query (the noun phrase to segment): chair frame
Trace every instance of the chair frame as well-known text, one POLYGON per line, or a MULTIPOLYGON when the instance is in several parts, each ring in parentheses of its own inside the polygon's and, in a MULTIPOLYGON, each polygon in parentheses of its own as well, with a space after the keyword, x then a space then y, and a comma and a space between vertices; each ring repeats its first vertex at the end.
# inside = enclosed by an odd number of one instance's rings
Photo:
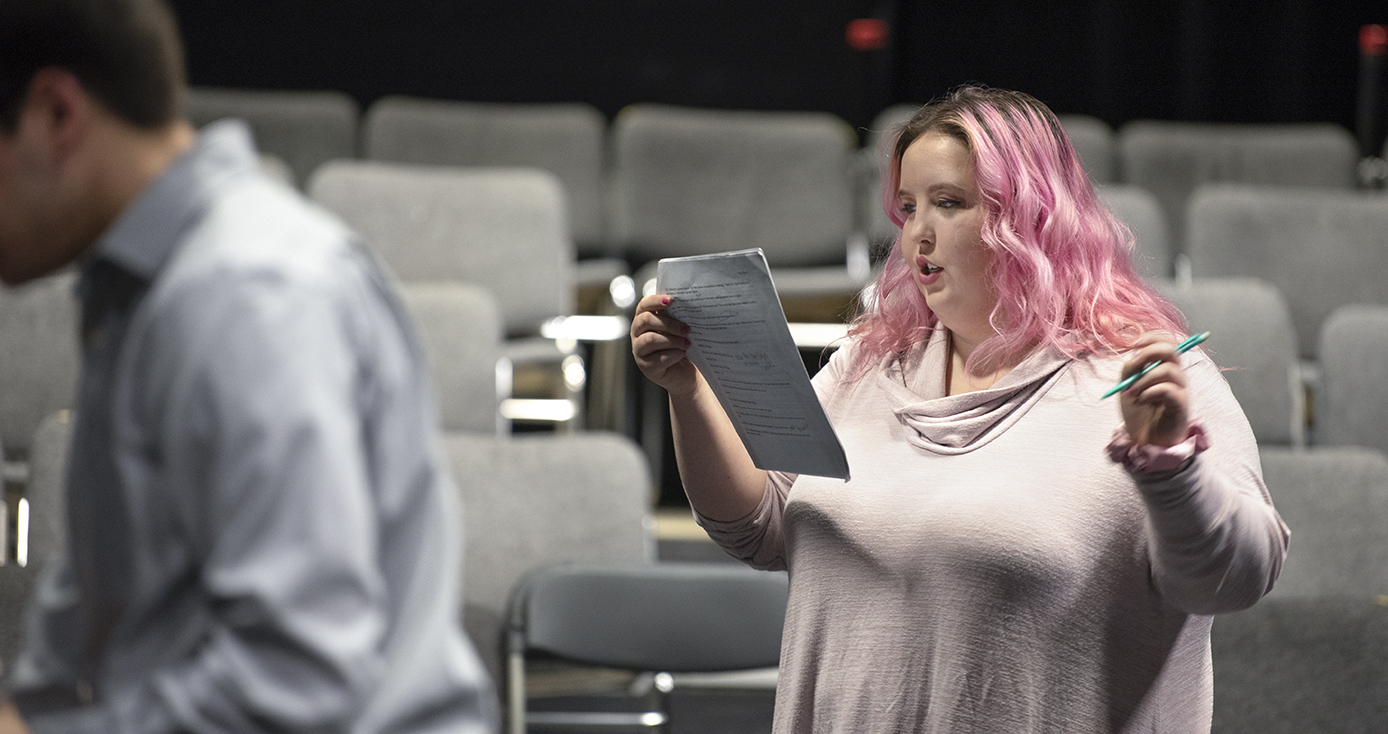
POLYGON ((534 571, 518 584, 509 603, 507 641, 507 705, 509 734, 525 734, 527 720, 549 726, 663 726, 669 722, 664 696, 674 687, 671 673, 714 673, 774 667, 779 664, 781 633, 788 591, 784 575, 753 571, 733 564, 684 563, 561 564, 534 571), (654 674, 661 701, 659 710, 640 712, 544 712, 532 717, 526 706, 526 653, 539 650, 563 660, 654 674), (580 596, 591 602, 601 596, 602 614, 583 613, 580 596))

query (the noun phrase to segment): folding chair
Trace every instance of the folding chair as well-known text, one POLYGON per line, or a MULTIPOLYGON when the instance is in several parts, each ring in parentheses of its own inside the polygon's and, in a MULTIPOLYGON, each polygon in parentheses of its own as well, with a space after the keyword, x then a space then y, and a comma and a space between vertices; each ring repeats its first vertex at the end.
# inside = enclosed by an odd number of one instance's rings
POLYGON ((81 360, 79 349, 79 307, 73 292, 75 275, 65 272, 14 288, 0 289, 0 441, 6 452, 6 479, 22 483, 26 480, 29 447, 35 431, 47 415, 73 406, 81 360))
MULTIPOLYGON (((863 149, 859 153, 860 179, 859 188, 860 224, 869 234, 870 241, 876 245, 894 240, 898 230, 882 211, 880 188, 880 163, 890 151, 879 150, 882 139, 898 125, 906 122, 922 106, 917 104, 899 104, 886 108, 876 116, 867 132, 863 149)), ((1091 180, 1096 186, 1116 183, 1116 135, 1108 124, 1096 117, 1078 114, 1056 115, 1091 180)))
POLYGON ((1388 451, 1388 305, 1360 305, 1342 307, 1336 310, 1322 327, 1318 352, 1320 359, 1320 389, 1316 392, 1315 443, 1323 445, 1357 445, 1388 451))
POLYGON ((1277 289, 1262 281, 1246 278, 1196 279, 1185 285, 1159 284, 1164 292, 1184 314, 1192 331, 1211 331, 1213 337, 1204 347, 1218 366, 1244 411, 1260 445, 1305 445, 1306 412, 1300 365, 1296 352, 1296 337, 1285 299, 1277 289))
POLYGON ((65 488, 66 463, 71 431, 68 410, 63 410, 44 417, 29 443, 29 477, 22 496, 18 503, 15 523, 14 556, 0 567, 0 668, 8 672, 23 647, 28 615, 28 605, 45 565, 58 555, 66 539, 65 488))
POLYGON ((508 713, 510 734, 525 734, 528 722, 547 726, 664 726, 670 719, 663 700, 657 709, 635 712, 544 712, 528 710, 526 691, 527 656, 541 654, 579 663, 659 673, 656 690, 667 694, 672 687, 669 674, 745 670, 777 666, 788 591, 785 574, 761 572, 730 564, 582 564, 554 566, 531 574, 518 585, 508 612, 508 713))
MULTIPOLYGON (((842 321, 842 313, 869 279, 871 271, 865 238, 855 233, 852 158, 857 136, 841 119, 826 113, 701 110, 654 105, 634 105, 621 111, 614 125, 613 240, 632 260, 650 262, 662 257, 693 255, 756 247, 764 249, 791 321, 842 321)), ((644 270, 636 280, 642 287, 654 274, 644 270)))
POLYGON ((501 395, 498 388, 497 367, 502 337, 501 319, 494 299, 489 292, 478 286, 455 282, 404 282, 398 285, 399 292, 415 323, 429 367, 437 398, 443 430, 508 434, 510 426, 498 412, 499 401, 510 395, 501 395))
POLYGON ((1170 237, 1165 215, 1154 195, 1140 187, 1116 184, 1110 184, 1097 188, 1100 198, 1113 214, 1126 224, 1133 233, 1135 241, 1134 264, 1138 272, 1149 279, 1171 278, 1173 265, 1170 242, 1170 237))
POLYGON ((1324 123, 1285 124, 1227 124, 1140 120, 1127 123, 1117 132, 1121 180, 1153 191, 1165 210, 1179 253, 1184 249, 1187 199, 1202 184, 1227 183, 1353 189, 1358 148, 1351 133, 1339 125, 1324 123))
POLYGON ((547 169, 561 181, 568 203, 569 230, 581 255, 602 255, 605 239, 602 206, 604 141, 606 122, 600 111, 586 104, 510 104, 452 101, 386 96, 370 105, 363 121, 363 149, 365 157, 378 161, 469 167, 521 167, 547 169))
MULTIPOLYGON (((517 379, 513 392, 544 403, 503 401, 502 412, 510 420, 545 420, 569 429, 581 425, 586 371, 577 350, 578 339, 596 336, 572 330, 574 251, 567 230, 563 189, 553 174, 533 169, 473 169, 338 160, 323 167, 309 183, 311 197, 340 216, 380 253, 392 270, 405 282, 451 280, 475 284, 489 290, 498 303, 508 337, 501 352, 514 368, 532 367, 533 388, 517 379)), ((625 320, 619 319, 599 337, 618 340, 626 335, 625 320)))
POLYGON ((304 185, 317 167, 330 160, 356 157, 359 110, 355 101, 345 93, 329 91, 281 91, 202 87, 193 87, 189 91, 186 107, 189 118, 198 128, 222 118, 233 117, 242 119, 251 127, 258 150, 277 157, 287 165, 298 185, 304 185))
POLYGON ((454 431, 445 435, 444 445, 460 495, 464 544, 462 617, 468 631, 495 677, 503 674, 503 631, 508 599, 517 582, 531 570, 558 562, 597 561, 651 562, 656 557, 651 515, 651 478, 641 451, 628 439, 611 433, 591 432, 570 435, 532 434, 500 438, 454 431))
POLYGON ((1117 182, 1116 170, 1117 156, 1117 136, 1112 128, 1104 121, 1096 117, 1080 114, 1062 114, 1057 117, 1073 146, 1092 182, 1097 185, 1113 184, 1117 182))
POLYGON ((1280 513, 1292 531, 1292 543, 1279 580, 1270 594, 1248 610, 1216 617, 1211 637, 1215 682, 1214 731, 1223 734, 1382 731, 1388 721, 1388 607, 1388 491, 1388 456, 1363 448, 1322 448, 1309 450, 1265 449, 1261 452, 1264 477, 1280 513))
POLYGON ((1312 360, 1321 326, 1337 306, 1358 303, 1388 304, 1388 231, 1388 196, 1351 191, 1237 186, 1203 187, 1193 195, 1188 216, 1187 250, 1195 278, 1253 277, 1266 281, 1285 294, 1297 335, 1299 354, 1312 360))

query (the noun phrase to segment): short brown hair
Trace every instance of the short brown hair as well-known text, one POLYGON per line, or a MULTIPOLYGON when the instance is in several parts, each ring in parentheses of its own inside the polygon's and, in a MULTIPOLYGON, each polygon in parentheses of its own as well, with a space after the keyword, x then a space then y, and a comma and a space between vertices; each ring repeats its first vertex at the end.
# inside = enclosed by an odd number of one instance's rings
POLYGON ((181 116, 186 87, 183 50, 173 12, 164 0, 0 0, 0 128, 13 133, 33 76, 42 69, 56 67, 72 72, 87 92, 122 119, 143 128, 159 127, 181 116))

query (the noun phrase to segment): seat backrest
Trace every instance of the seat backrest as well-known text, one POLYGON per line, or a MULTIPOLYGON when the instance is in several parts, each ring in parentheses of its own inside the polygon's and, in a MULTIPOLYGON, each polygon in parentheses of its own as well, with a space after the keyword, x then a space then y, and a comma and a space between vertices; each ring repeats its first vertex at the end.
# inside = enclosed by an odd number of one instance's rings
POLYGON ((1318 351, 1320 359, 1320 384, 1316 395, 1315 438, 1317 444, 1365 446, 1388 452, 1388 305, 1359 305, 1342 307, 1333 312, 1322 328, 1318 351))
POLYGON ((489 292, 479 286, 443 281, 437 282, 412 282, 398 284, 401 296, 412 317, 424 349, 436 395, 443 430, 494 433, 497 429, 498 396, 496 386, 496 362, 500 354, 502 327, 500 315, 494 299, 489 292))
POLYGON ((34 434, 30 456, 30 473, 24 496, 29 502, 29 526, 26 553, 28 565, 41 568, 61 551, 66 542, 67 522, 66 509, 66 470, 72 430, 71 412, 64 410, 45 417, 34 434))
MULTIPOLYGON (((1085 168, 1092 182, 1096 184, 1108 184, 1116 181, 1116 134, 1108 124, 1099 118, 1082 114, 1060 114, 1057 118, 1085 168)), ((894 127, 906 122, 923 106, 918 104, 896 104, 882 110, 874 119, 867 131, 864 148, 875 149, 883 136, 892 131, 894 127)))
POLYGON ((278 157, 287 163, 297 182, 302 186, 318 166, 332 159, 356 157, 359 110, 355 100, 344 93, 331 91, 284 91, 194 87, 189 90, 186 108, 190 120, 199 127, 219 119, 233 117, 245 120, 252 129, 258 150, 278 157))
POLYGON ((1117 145, 1115 132, 1107 123, 1096 117, 1080 114, 1064 114, 1057 117, 1090 178, 1094 184, 1107 184, 1116 182, 1116 153, 1117 145))
POLYGON ((445 445, 461 498, 464 533, 464 622, 493 673, 500 673, 501 633, 507 602, 516 583, 532 569, 558 562, 597 561, 652 561, 656 552, 651 531, 652 484, 644 456, 634 443, 620 435, 594 432, 574 435, 529 435, 501 438, 455 433, 446 434, 445 445))
POLYGON ((905 123, 920 109, 921 105, 913 104, 897 104, 882 110, 874 119, 866 131, 863 146, 857 154, 857 215, 860 229, 868 235, 870 241, 879 247, 894 244, 899 230, 883 210, 881 187, 884 167, 892 152, 883 148, 892 145, 886 139, 894 139, 893 133, 896 127, 905 123))
POLYGON ((601 251, 605 232, 602 207, 606 121, 600 111, 587 104, 510 104, 433 100, 387 95, 368 108, 363 123, 363 151, 366 158, 405 163, 476 167, 521 167, 547 169, 562 181, 569 205, 568 213, 571 234, 582 252, 601 251))
POLYGON ((1260 451, 1264 478, 1277 509, 1291 531, 1291 544, 1281 575, 1269 597, 1297 597, 1344 596, 1369 600, 1388 595, 1388 473, 1388 459, 1382 452, 1356 447, 1327 447, 1308 450, 1265 448, 1260 451))
MULTIPOLYGON (((908 121, 922 106, 917 104, 897 104, 882 110, 874 119, 867 131, 864 146, 859 155, 859 186, 858 201, 860 226, 866 231, 873 242, 886 243, 894 239, 898 231, 882 210, 881 197, 881 163, 890 152, 879 149, 882 139, 896 127, 908 121)), ((1109 125, 1098 118, 1080 114, 1068 114, 1057 116, 1094 185, 1116 182, 1116 135, 1109 125)))
POLYGON ((310 181, 309 196, 341 217, 381 254, 388 265, 404 281, 459 280, 488 288, 498 302, 507 331, 514 334, 534 333, 547 318, 573 313, 574 248, 567 234, 563 190, 555 175, 537 169, 473 169, 409 165, 367 161, 337 161, 324 166, 310 181))
POLYGON ((36 568, 22 567, 11 563, 0 567, 0 667, 7 671, 11 670, 23 647, 28 616, 27 609, 39 576, 36 568))
POLYGON ((1127 225, 1135 238, 1134 264, 1138 272, 1150 279, 1167 278, 1172 275, 1172 261, 1169 232, 1164 212, 1153 194, 1137 186, 1111 184, 1097 188, 1100 198, 1110 211, 1127 225))
POLYGON ((75 275, 63 272, 18 287, 0 289, 0 445, 4 446, 7 456, 24 456, 35 431, 44 417, 56 411, 72 407, 80 369, 79 335, 80 307, 73 293, 75 275))
POLYGON ((1301 445, 1304 441, 1301 390, 1294 332, 1283 295, 1265 282, 1252 279, 1197 279, 1185 286, 1173 286, 1169 283, 1160 283, 1159 288, 1184 314, 1192 332, 1209 331, 1213 334, 1204 347, 1218 366, 1240 404, 1260 444, 1301 445))
POLYGON ((518 588, 510 613, 511 652, 540 651, 576 662, 645 671, 712 672, 777 666, 789 585, 784 574, 755 571, 735 564, 661 563, 657 564, 591 564, 551 566, 527 577, 518 588))
POLYGON ((772 267, 844 263, 853 224, 852 154, 857 140, 848 124, 828 113, 695 110, 655 105, 635 105, 621 111, 613 127, 614 168, 612 225, 613 241, 637 260, 761 247, 772 267))
POLYGON ((1232 183, 1353 189, 1358 148, 1351 133, 1339 125, 1324 123, 1277 125, 1222 124, 1140 120, 1125 124, 1118 132, 1120 180, 1150 189, 1163 204, 1179 249, 1185 233, 1186 202, 1193 191, 1204 183, 1232 183))
POLYGON ((1266 280, 1285 294, 1297 334, 1299 353, 1310 359, 1314 354, 1321 325, 1337 306, 1353 303, 1388 304, 1388 197, 1357 193, 1309 189, 1222 186, 1202 188, 1191 198, 1187 247, 1194 277, 1252 277, 1266 280))
POLYGON ((1388 686, 1388 607, 1368 597, 1279 598, 1270 596, 1244 612, 1219 615, 1214 621, 1211 639, 1214 674, 1213 731, 1222 734, 1266 734, 1270 732, 1358 732, 1381 731, 1388 720, 1388 697, 1382 694, 1388 686))
POLYGON ((921 109, 922 105, 910 103, 902 103, 889 106, 876 115, 866 132, 864 147, 870 149, 875 149, 881 142, 883 138, 894 132, 897 127, 909 121, 912 116, 921 109))

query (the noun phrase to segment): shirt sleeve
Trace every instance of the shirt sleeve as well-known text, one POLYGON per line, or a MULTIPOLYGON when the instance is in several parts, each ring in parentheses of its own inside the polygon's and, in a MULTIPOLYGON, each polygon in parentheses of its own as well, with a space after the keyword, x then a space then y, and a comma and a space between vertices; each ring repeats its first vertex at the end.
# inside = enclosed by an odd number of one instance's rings
POLYGON ((1244 414, 1214 363, 1198 351, 1183 358, 1192 415, 1201 423, 1209 447, 1172 469, 1150 472, 1127 466, 1147 505, 1150 529, 1149 546, 1153 579, 1160 592, 1177 607, 1190 614, 1216 614, 1247 609, 1272 588, 1280 572, 1289 542, 1289 531, 1274 508, 1262 478, 1256 442, 1244 414))
MULTIPOLYGON (((799 475, 785 472, 769 471, 763 497, 758 507, 746 516, 737 520, 723 522, 707 519, 695 512, 694 518, 708 533, 711 538, 731 555, 758 569, 771 570, 786 570, 782 524, 782 516, 789 493, 799 475)), ((848 342, 834 353, 811 381, 821 404, 828 410, 846 371, 852 362, 852 343, 848 342)))
POLYGON ((132 517, 175 518, 176 528, 143 527, 141 533, 180 535, 166 547, 190 553, 197 592, 176 597, 202 599, 203 628, 184 659, 143 672, 144 678, 103 694, 100 704, 31 720, 34 732, 103 732, 110 734, 176 732, 334 731, 346 728, 382 675, 387 612, 385 583, 377 563, 378 537, 364 439, 374 380, 358 345, 389 349, 393 345, 362 340, 364 295, 286 282, 284 276, 269 274, 230 286, 212 285, 184 312, 151 330, 152 353, 171 368, 150 377, 167 396, 153 402, 147 425, 157 426, 164 470, 149 501, 173 503, 171 512, 132 507, 132 517))

